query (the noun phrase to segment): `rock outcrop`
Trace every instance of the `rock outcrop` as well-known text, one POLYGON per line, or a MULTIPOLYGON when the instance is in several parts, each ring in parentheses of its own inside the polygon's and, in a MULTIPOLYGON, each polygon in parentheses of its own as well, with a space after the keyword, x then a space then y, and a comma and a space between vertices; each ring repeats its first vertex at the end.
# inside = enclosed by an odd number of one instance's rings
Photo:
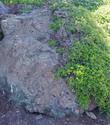
POLYGON ((55 50, 50 48, 47 43, 47 42, 49 38, 49 30, 48 26, 49 22, 49 11, 46 9, 38 9, 29 14, 18 15, 18 16, 14 15, 10 15, 5 19, 1 21, 1 26, 5 37, 4 38, 0 43, 0 87, 3 91, 7 91, 10 95, 10 99, 15 101, 16 103, 17 104, 22 106, 27 110, 30 112, 39 113, 56 117, 62 117, 66 115, 66 114, 75 113, 79 113, 78 107, 76 101, 75 103, 75 98, 69 90, 66 84, 63 79, 57 80, 55 80, 53 70, 54 72, 54 68, 58 63, 58 56, 55 50))

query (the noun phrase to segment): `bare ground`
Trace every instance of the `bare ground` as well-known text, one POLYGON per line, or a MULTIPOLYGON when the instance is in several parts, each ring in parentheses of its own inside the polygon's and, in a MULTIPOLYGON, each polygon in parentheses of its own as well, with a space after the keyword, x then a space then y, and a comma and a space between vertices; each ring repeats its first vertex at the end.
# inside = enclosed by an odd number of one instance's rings
POLYGON ((85 114, 79 117, 73 116, 68 116, 64 118, 60 119, 50 118, 52 117, 43 116, 39 114, 30 114, 22 109, 20 108, 15 107, 14 103, 10 102, 6 93, 0 92, 0 125, 110 125, 110 119, 105 118, 105 116, 101 114, 98 110, 95 110, 94 112, 97 117, 97 120, 93 120, 91 119, 87 116, 85 114))

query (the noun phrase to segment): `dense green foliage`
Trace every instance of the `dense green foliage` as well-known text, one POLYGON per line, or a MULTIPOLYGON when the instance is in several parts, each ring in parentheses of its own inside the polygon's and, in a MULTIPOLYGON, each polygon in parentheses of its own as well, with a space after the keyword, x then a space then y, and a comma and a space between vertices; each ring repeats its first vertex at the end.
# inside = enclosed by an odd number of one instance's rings
POLYGON ((20 3, 27 4, 31 4, 42 5, 44 0, 0 0, 3 2, 7 4, 13 4, 20 3))
POLYGON ((63 23, 63 20, 55 16, 53 17, 52 17, 51 21, 52 19, 52 21, 50 25, 50 29, 51 29, 55 32, 57 32, 59 30, 63 23))
MULTIPOLYGON (((79 37, 74 37, 72 45, 69 49, 68 58, 67 63, 59 69, 56 75, 56 77, 62 77, 66 79, 69 87, 72 91, 72 92, 76 94, 79 103, 82 108, 86 110, 88 107, 91 98, 94 98, 101 111, 105 112, 109 117, 110 115, 110 76, 109 78, 110 72, 110 54, 109 47, 110 39, 107 33, 103 31, 103 27, 99 26, 98 21, 101 22, 98 18, 96 23, 96 20, 93 13, 90 12, 84 8, 80 6, 81 7, 76 7, 73 5, 66 3, 65 8, 63 4, 62 9, 67 11, 68 13, 68 17, 69 23, 65 23, 66 29, 74 36, 78 36, 75 34, 80 34, 79 37)), ((61 5, 60 8, 61 10, 61 5)), ((94 15, 97 16, 99 15, 94 15)))
POLYGON ((97 21, 100 27, 101 27, 107 32, 110 34, 110 4, 106 4, 108 5, 103 5, 101 6, 94 12, 95 18, 97 21))
POLYGON ((91 10, 94 9, 95 9, 104 2, 102 1, 104 0, 72 0, 72 1, 76 6, 80 6, 79 5, 91 10))
POLYGON ((56 5, 60 6, 64 4, 65 3, 70 3, 75 5, 76 6, 81 6, 89 10, 93 11, 97 9, 98 9, 98 7, 102 6, 100 5, 105 5, 110 3, 110 0, 53 0, 52 8, 53 7, 57 6, 56 5))
POLYGON ((56 42, 56 41, 51 39, 48 41, 48 45, 51 47, 55 47, 57 43, 56 42))

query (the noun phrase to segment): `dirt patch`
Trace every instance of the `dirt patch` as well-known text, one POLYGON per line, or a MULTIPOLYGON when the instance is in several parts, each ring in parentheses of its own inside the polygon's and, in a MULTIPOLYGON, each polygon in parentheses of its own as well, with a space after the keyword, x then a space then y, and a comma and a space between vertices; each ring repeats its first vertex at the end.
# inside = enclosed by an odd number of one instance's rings
POLYGON ((100 111, 96 110, 93 112, 96 114, 97 118, 97 120, 93 120, 86 116, 85 114, 79 117, 80 118, 73 116, 68 116, 64 118, 60 119, 57 119, 44 116, 37 114, 30 114, 24 111, 23 109, 16 107, 15 106, 8 98, 7 94, 3 92, 0 92, 0 125, 109 125, 110 123, 110 119, 105 118, 105 116, 98 112, 100 111))

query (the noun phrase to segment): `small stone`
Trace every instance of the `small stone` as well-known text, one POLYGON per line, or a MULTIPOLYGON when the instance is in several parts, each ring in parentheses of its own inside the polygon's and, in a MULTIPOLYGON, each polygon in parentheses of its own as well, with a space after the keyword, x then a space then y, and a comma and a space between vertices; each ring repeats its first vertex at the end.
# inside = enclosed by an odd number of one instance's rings
POLYGON ((80 111, 78 109, 76 110, 75 111, 76 115, 78 115, 80 111))
POLYGON ((39 120, 43 118, 44 117, 40 114, 41 115, 36 116, 36 120, 39 120))
POLYGON ((86 112, 86 115, 92 119, 95 120, 97 119, 96 115, 92 112, 86 112))

